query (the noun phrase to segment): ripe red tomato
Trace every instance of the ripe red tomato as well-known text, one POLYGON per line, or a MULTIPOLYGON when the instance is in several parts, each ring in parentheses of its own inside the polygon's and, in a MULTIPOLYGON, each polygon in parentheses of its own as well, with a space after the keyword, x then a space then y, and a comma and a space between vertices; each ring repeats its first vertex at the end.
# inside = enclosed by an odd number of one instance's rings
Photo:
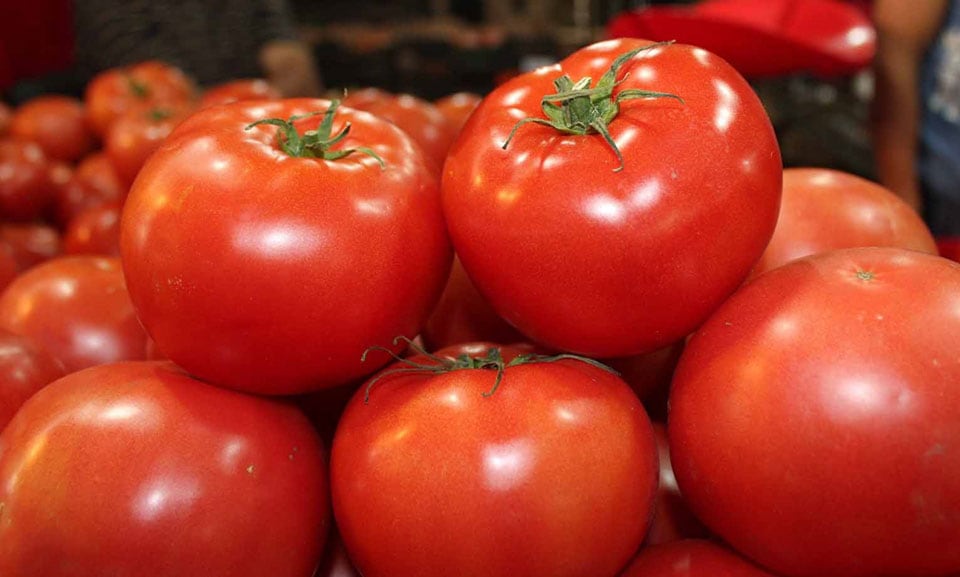
POLYGON ((10 135, 20 140, 37 142, 48 158, 66 162, 75 162, 88 153, 95 145, 95 139, 87 125, 83 103, 74 98, 57 95, 48 95, 34 98, 21 105, 14 111, 10 126, 10 135))
POLYGON ((82 212, 71 221, 64 234, 63 241, 63 250, 65 254, 89 254, 119 257, 120 214, 121 210, 120 206, 116 203, 92 207, 82 212))
POLYGON ((20 272, 20 268, 13 251, 12 247, 4 241, 0 240, 0 292, 6 288, 20 272))
POLYGON ((0 242, 7 244, 11 248, 13 256, 17 263, 18 269, 22 271, 55 257, 61 254, 61 238, 56 229, 48 225, 40 224, 0 224, 0 242))
POLYGON ((343 545, 342 541, 336 531, 331 530, 327 543, 326 551, 324 553, 323 559, 314 577, 361 577, 354 567, 343 545))
POLYGON ((896 247, 938 254, 933 237, 921 218, 908 204, 886 188, 857 176, 834 170, 814 168, 792 168, 784 170, 782 199, 778 223, 770 242, 754 269, 754 274, 759 274, 801 257, 836 249, 875 246, 896 247))
POLYGON ((428 159, 434 164, 435 172, 439 173, 449 148, 456 134, 456 130, 449 125, 445 117, 434 105, 427 101, 408 94, 394 95, 385 95, 378 93, 375 98, 363 93, 353 96, 348 96, 345 100, 345 105, 369 112, 394 124, 403 130, 419 145, 428 159))
POLYGON ((365 110, 367 106, 375 104, 384 104, 392 101, 395 97, 394 93, 378 88, 372 87, 368 87, 346 92, 343 101, 344 106, 362 110, 365 110))
POLYGON ((196 381, 168 364, 142 362, 107 365, 75 373, 53 383, 29 400, 0 437, 0 574, 11 577, 126 576, 178 577, 208 575, 239 577, 311 577, 319 561, 328 528, 329 504, 323 447, 302 413, 287 404, 225 390, 196 381))
MULTIPOLYGON (((127 281, 140 317, 161 352, 196 376, 220 385, 267 394, 289 394, 342 385, 371 373, 390 359, 381 353, 362 363, 361 354, 373 345, 388 345, 396 335, 417 335, 442 290, 452 257, 444 226, 435 177, 411 140, 396 127, 369 114, 342 108, 333 113, 333 135, 350 123, 350 134, 327 151, 300 153, 335 156, 351 148, 370 147, 384 162, 359 151, 337 159, 298 157, 282 150, 276 127, 263 124, 247 129, 256 120, 328 111, 329 101, 298 99, 272 102, 242 102, 202 110, 181 124, 144 166, 125 204, 121 224, 121 248, 127 281)), ((296 121, 298 134, 319 129, 320 114, 296 121)), ((287 135, 281 145, 294 146, 287 135)))
POLYGON ((960 262, 960 237, 941 237, 936 240, 939 254, 944 257, 955 261, 960 262))
POLYGON ((110 125, 116 120, 132 109, 177 104, 185 104, 193 99, 195 89, 191 80, 178 68, 156 61, 146 61, 127 67, 109 69, 99 74, 91 80, 86 89, 85 98, 89 124, 96 134, 105 136, 110 125))
POLYGON ((24 272, 11 283, 0 297, 0 328, 31 337, 63 363, 68 372, 96 365, 123 360, 143 360, 146 353, 146 336, 136 317, 125 285, 119 259, 89 256, 72 256, 53 259, 24 272))
POLYGON ((147 159, 173 130, 188 114, 188 108, 157 107, 147 109, 139 108, 126 113, 113 122, 107 131, 104 142, 104 149, 122 183, 128 188, 133 182, 141 168, 147 159))
POLYGON ((10 121, 12 117, 12 111, 8 105, 0 101, 0 136, 4 136, 8 132, 9 128, 10 121))
POLYGON ((5 140, 0 142, 0 220, 17 221, 27 221, 40 218, 52 203, 55 188, 50 178, 48 161, 41 148, 35 143, 5 140))
POLYGON ((777 218, 782 170, 775 134, 760 102, 745 80, 721 59, 701 49, 682 45, 654 46, 643 40, 625 39, 599 43, 580 50, 557 65, 517 77, 488 95, 471 117, 450 152, 443 173, 442 194, 449 232, 462 264, 481 293, 506 320, 536 342, 597 357, 627 356, 651 351, 683 339, 740 285, 770 239, 777 218), (609 122, 593 119, 592 124, 608 132, 622 155, 622 164, 610 143, 600 133, 570 134, 538 123, 517 124, 527 117, 546 122, 542 106, 559 120, 579 109, 584 117, 563 130, 576 131, 593 111, 615 116, 609 122), (566 88, 565 77, 604 79, 591 103, 578 100, 565 104, 543 104, 543 98, 566 88), (623 100, 617 113, 613 99, 639 90, 667 92, 683 100, 668 97, 623 100), (615 58, 641 50, 612 74, 615 58))
POLYGON ((239 79, 212 87, 204 92, 199 104, 200 108, 246 100, 273 100, 282 98, 282 94, 265 79, 239 79))
POLYGON ((455 257, 448 281, 440 298, 424 327, 422 336, 429 349, 439 349, 462 343, 485 341, 501 344, 524 342, 528 339, 518 332, 499 316, 471 282, 459 260, 455 257))
POLYGON ((621 377, 644 403, 652 419, 665 421, 666 413, 666 399, 671 380, 683 349, 684 340, 648 353, 626 357, 602 359, 603 363, 618 371, 621 377))
POLYGON ((798 577, 875 577, 881 575, 947 575, 960 571, 960 408, 960 264, 918 252, 886 247, 835 251, 799 260, 758 277, 727 301, 689 341, 676 372, 670 397, 669 438, 674 469, 681 491, 698 518, 733 547, 775 572, 798 577))
POLYGON ((0 432, 4 429, 25 401, 42 388, 65 374, 63 366, 45 350, 29 338, 0 329, 0 432))
POLYGON ((666 427, 659 423, 653 423, 654 431, 657 444, 659 460, 659 482, 655 502, 655 509, 650 527, 645 540, 645 546, 651 546, 686 539, 709 537, 709 533, 689 509, 679 490, 671 463, 666 427))
POLYGON ((644 549, 620 577, 775 577, 727 550, 708 541, 694 540, 687 540, 662 544, 644 549))
POLYGON ((465 124, 471 114, 475 110, 482 100, 480 95, 468 92, 458 92, 437 100, 434 104, 447 120, 448 124, 456 134, 465 124))
POLYGON ((103 151, 87 156, 77 167, 74 175, 82 184, 96 192, 99 197, 105 199, 122 199, 126 194, 128 187, 121 180, 108 156, 103 151))
MULTIPOLYGON (((439 575, 481 575, 488 577, 528 575, 613 577, 634 554, 646 531, 656 484, 657 462, 651 425, 638 400, 624 383, 613 374, 578 360, 517 364, 515 359, 504 371, 498 388, 496 370, 465 368, 444 373, 408 371, 402 363, 379 374, 350 401, 337 430, 331 457, 331 488, 338 527, 355 566, 365 577, 439 575), (369 404, 363 400, 369 387, 369 404)), ((437 368, 441 363, 421 355, 409 361, 437 368)), ((517 351, 504 350, 504 359, 515 358, 517 351)))

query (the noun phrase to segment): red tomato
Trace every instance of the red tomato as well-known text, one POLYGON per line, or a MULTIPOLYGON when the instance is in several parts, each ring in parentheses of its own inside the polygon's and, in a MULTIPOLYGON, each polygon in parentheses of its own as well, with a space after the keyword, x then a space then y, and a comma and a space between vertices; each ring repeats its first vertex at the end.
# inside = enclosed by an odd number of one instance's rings
POLYGON ((649 546, 685 539, 708 537, 708 532, 690 510, 679 491, 671 462, 666 427, 658 422, 653 424, 659 458, 659 481, 655 503, 655 510, 650 528, 644 543, 649 546))
MULTIPOLYGON (((266 394, 292 394, 345 384, 371 373, 390 359, 381 353, 362 363, 361 354, 373 345, 388 345, 396 335, 417 335, 442 290, 451 262, 435 178, 410 139, 395 127, 366 113, 340 108, 333 116, 333 134, 351 124, 349 135, 325 154, 335 155, 347 149, 370 147, 385 163, 359 151, 335 160, 294 156, 282 150, 276 127, 263 124, 246 129, 255 120, 327 111, 328 101, 302 99, 270 102, 237 103, 202 110, 181 124, 144 166, 126 202, 121 223, 121 251, 130 292, 142 321, 164 354, 191 373, 216 384, 266 394)), ((299 133, 319 128, 320 115, 296 121, 299 133)))
POLYGON ((139 171, 147 159, 173 130, 187 115, 187 109, 159 108, 135 109, 122 116, 112 123, 106 134, 104 143, 105 151, 122 183, 127 187, 132 184, 139 171))
POLYGON ((835 249, 876 246, 896 247, 938 254, 933 237, 921 218, 908 204, 886 188, 857 176, 838 171, 815 168, 793 168, 784 170, 782 200, 779 219, 771 241, 753 270, 755 275, 802 257, 835 249))
POLYGON ((688 540, 668 543, 644 549, 628 568, 620 577, 775 577, 725 549, 708 541, 688 540))
POLYGON ((94 207, 86 210, 79 214, 71 221, 64 234, 63 241, 63 250, 65 254, 90 254, 110 256, 119 256, 120 214, 120 206, 114 203, 94 207))
POLYGON ((97 135, 105 136, 111 124, 132 109, 173 104, 184 104, 193 99, 194 87, 192 81, 179 69, 157 61, 147 61, 127 67, 109 69, 95 76, 87 86, 85 96, 89 124, 97 135))
POLYGON ((87 157, 77 166, 74 175, 82 184, 91 189, 101 198, 108 199, 122 199, 126 193, 128 188, 121 180, 108 156, 103 152, 98 152, 87 157))
POLYGON ((942 237, 937 239, 937 246, 939 254, 944 257, 952 260, 960 262, 960 237, 942 237))
MULTIPOLYGON (((350 401, 337 430, 331 457, 331 485, 336 521, 353 563, 365 577, 440 575, 481 575, 491 577, 527 575, 612 577, 633 556, 646 531, 656 484, 657 462, 651 425, 636 397, 616 375, 576 359, 508 365, 494 393, 497 370, 464 368, 445 373, 408 371, 403 363, 386 370, 369 382, 369 404, 364 403, 364 388, 350 401)), ((421 355, 410 361, 437 368, 440 363, 421 355)), ((516 352, 507 351, 502 356, 510 359, 516 352)))
POLYGON ((282 98, 282 94, 265 79, 240 79, 218 85, 205 91, 200 101, 200 108, 246 100, 273 100, 282 98))
POLYGON ((54 219, 61 228, 65 228, 76 216, 85 210, 106 204, 122 202, 129 187, 121 180, 106 153, 97 153, 89 156, 80 163, 68 180, 64 181, 59 176, 54 209, 54 219))
POLYGON ((7 104, 0 102, 0 136, 4 136, 8 132, 10 123, 12 116, 12 112, 10 108, 7 104))
POLYGON ((12 247, 4 241, 0 240, 0 292, 6 288, 16 277, 20 273, 20 268, 13 251, 12 247))
POLYGON ((61 254, 61 237, 55 228, 42 224, 0 224, 0 242, 7 244, 11 248, 13 257, 17 263, 18 269, 22 271, 55 257, 61 254))
POLYGON ((682 353, 684 341, 681 341, 646 354, 607 359, 601 361, 618 371, 623 379, 633 390, 638 397, 643 401, 654 418, 666 416, 665 407, 666 395, 676 367, 682 353), (665 410, 651 411, 651 403, 662 402, 665 410))
POLYGON ((0 328, 31 337, 62 362, 69 373, 95 365, 122 360, 141 360, 145 358, 146 336, 136 317, 125 285, 119 259, 88 256, 74 256, 54 259, 37 266, 17 277, 0 297, 0 328))
POLYGON ((343 99, 343 105, 356 109, 365 110, 367 106, 374 104, 384 104, 389 102, 396 98, 394 94, 379 88, 371 87, 348 91, 343 99))
MULTIPOLYGON (((604 81, 614 95, 632 94, 628 90, 662 91, 682 97, 624 100, 606 128, 623 158, 622 163, 602 134, 571 134, 532 122, 518 125, 526 117, 546 122, 541 102, 564 77, 600 79, 618 57, 651 45, 644 40, 624 39, 599 43, 578 51, 559 64, 521 76, 493 91, 473 114, 451 150, 443 173, 442 194, 449 232, 465 270, 497 312, 525 335, 550 347, 600 357, 627 356, 651 351, 678 341, 691 332, 740 285, 768 242, 777 218, 782 172, 777 142, 762 105, 745 80, 725 62, 702 49, 681 45, 657 46, 638 53, 604 81)), ((582 102, 546 106, 558 119, 576 109, 616 112, 612 97, 594 95, 599 106, 582 102)))
POLYGON ((457 133, 465 124, 471 114, 475 110, 482 100, 482 96, 468 92, 459 92, 437 100, 434 104, 447 120, 449 126, 457 133))
POLYGON ((727 301, 688 342, 675 375, 670 399, 669 436, 675 476, 690 507, 709 528, 741 552, 774 571, 797 577, 875 577, 881 575, 947 575, 960 570, 960 403, 960 264, 921 253, 889 247, 835 251, 802 259, 758 277, 727 301))
POLYGON ((19 577, 131 576, 174 577, 199 576, 264 577, 311 577, 320 559, 328 527, 329 504, 323 447, 303 415, 287 404, 224 390, 195 381, 166 363, 117 363, 74 373, 50 385, 28 401, 0 437, 0 574, 19 577))
POLYGON ((10 135, 18 139, 36 142, 50 159, 74 163, 95 147, 95 139, 87 125, 83 103, 74 98, 56 95, 36 97, 19 106, 14 112, 10 126, 10 135))
POLYGON ((4 429, 24 402, 42 388, 65 374, 63 366, 45 350, 29 338, 0 329, 0 432, 4 429))
POLYGON ((354 567, 347 553, 339 536, 335 531, 331 530, 330 535, 327 541, 327 547, 324 553, 323 559, 314 577, 361 577, 354 567))
POLYGON ((40 218, 52 203, 55 188, 50 178, 48 161, 40 147, 34 143, 5 140, 0 142, 0 220, 27 221, 40 218))
POLYGON ((403 94, 387 98, 381 95, 375 98, 362 95, 352 97, 348 96, 345 101, 345 105, 369 112, 394 124, 403 130, 418 144, 439 174, 448 150, 456 134, 456 130, 450 126, 442 113, 431 103, 411 95, 403 94))
POLYGON ((467 343, 475 341, 487 341, 500 344, 509 344, 528 340, 496 314, 489 303, 477 290, 465 272, 458 258, 454 258, 452 269, 445 288, 437 304, 426 323, 422 335, 429 348, 438 349, 461 343, 467 343))

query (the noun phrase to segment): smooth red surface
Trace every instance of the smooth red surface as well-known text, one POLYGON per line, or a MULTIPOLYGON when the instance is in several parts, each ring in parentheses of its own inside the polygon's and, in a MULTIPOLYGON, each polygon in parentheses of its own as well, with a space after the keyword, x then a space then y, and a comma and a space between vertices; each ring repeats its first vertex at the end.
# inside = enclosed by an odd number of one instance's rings
MULTIPOLYGON (((518 365, 506 369, 499 389, 490 397, 482 396, 495 384, 495 370, 467 369, 437 375, 411 372, 384 377, 373 385, 367 405, 360 390, 348 406, 338 427, 331 458, 331 485, 337 524, 354 564, 365 577, 445 575, 499 577, 526 575, 613 577, 634 554, 644 536, 653 505, 657 464, 652 428, 638 400, 621 380, 607 372, 577 360, 518 365)), ((506 349, 503 356, 510 358, 516 352, 506 349)))
POLYGON ((839 0, 706 0, 690 6, 653 6, 619 15, 610 22, 607 30, 610 37, 641 37, 664 41, 675 41, 699 46, 719 55, 748 77, 764 77, 809 72, 824 76, 850 75, 869 67, 876 50, 876 33, 867 15, 852 3, 839 0))
POLYGON ((657 490, 653 520, 644 542, 646 547, 688 539, 709 537, 709 533, 689 509, 679 490, 673 470, 670 456, 666 425, 659 423, 653 423, 659 458, 659 482, 657 490))
POLYGON ((691 509, 714 532, 738 550, 774 571, 796 577, 874 577, 882 575, 950 575, 960 569, 960 419, 960 264, 926 254, 890 248, 865 248, 836 251, 796 261, 757 278, 726 302, 688 342, 675 376, 670 400, 669 439, 675 476, 691 509))
POLYGON ((327 542, 327 546, 321 563, 314 577, 362 577, 353 566, 339 536, 335 531, 331 531, 331 535, 327 542))
MULTIPOLYGON (((243 102, 205 109, 183 122, 144 166, 125 204, 121 224, 121 249, 128 286, 140 316, 161 352, 193 374, 220 385, 269 394, 292 394, 345 384, 369 374, 390 360, 386 353, 374 352, 362 363, 361 354, 373 345, 388 346, 398 335, 414 336, 419 332, 444 286, 452 257, 444 226, 435 177, 411 140, 396 127, 369 114, 342 108, 335 113, 334 132, 350 121, 352 129, 340 148, 372 147, 386 163, 383 169, 373 157, 358 153, 333 161, 291 157, 277 147, 276 127, 265 125, 245 130, 254 120, 325 111, 328 101, 303 99, 271 102, 243 102)), ((298 130, 316 129, 322 117, 317 115, 298 121, 298 130)))
POLYGON ((93 256, 72 256, 53 259, 28 270, 15 279, 0 296, 0 328, 31 337, 59 360, 69 372, 96 365, 123 360, 141 360, 145 358, 146 335, 136 317, 125 285, 119 259, 93 256))
POLYGON ((134 109, 115 120, 108 129, 104 141, 104 151, 109 158, 121 182, 128 188, 132 184, 143 165, 149 157, 172 132, 177 125, 188 115, 189 108, 154 107, 134 109))
POLYGON ((648 353, 626 357, 602 359, 603 362, 619 372, 621 377, 633 390, 638 397, 645 402, 664 395, 670 384, 675 369, 683 349, 683 340, 648 353))
POLYGON ((20 267, 14 255, 14 252, 10 244, 0 240, 0 292, 5 289, 20 272, 20 267))
POLYGON ((644 549, 620 577, 775 577, 760 569, 726 549, 707 541, 693 540, 686 540, 663 544, 644 549))
POLYGON ((45 388, 28 402, 0 438, 0 574, 11 577, 152 576, 311 577, 319 561, 329 525, 329 502, 323 447, 305 417, 292 406, 216 388, 194 380, 167 364, 140 362, 102 366, 70 375, 45 388))
POLYGON ((0 432, 4 429, 25 401, 42 388, 65 374, 63 365, 30 338, 0 329, 0 432))
POLYGON ((1 140, 0 145, 0 221, 29 221, 41 217, 52 202, 55 188, 50 179, 48 160, 39 145, 31 142, 8 140, 1 140))
POLYGON ((92 150, 96 143, 95 139, 87 125, 83 103, 75 98, 58 95, 46 95, 34 98, 17 107, 11 120, 9 131, 12 137, 22 140, 36 142, 50 159, 68 162, 75 162, 92 150))
POLYGON ((120 216, 121 210, 120 206, 114 203, 94 207, 86 210, 77 215, 70 223, 63 236, 63 253, 68 254, 88 254, 119 257, 120 216))
POLYGON ((919 215, 907 204, 892 192, 875 183, 848 173, 820 168, 792 168, 784 170, 783 193, 777 226, 767 247, 754 269, 753 274, 759 274, 798 258, 835 249, 865 247, 895 247, 937 254, 937 247, 930 232, 919 215))
POLYGON ((281 93, 264 79, 240 79, 221 84, 210 88, 203 93, 199 104, 200 108, 246 100, 278 99, 282 98, 281 93))
POLYGON ((442 182, 444 210, 453 243, 466 272, 500 315, 530 338, 549 347, 599 357, 629 356, 655 350, 684 338, 741 283, 771 237, 779 205, 782 169, 774 132, 760 102, 744 79, 721 60, 699 49, 678 45, 651 49, 636 56, 621 69, 619 90, 635 88, 670 92, 684 98, 684 103, 669 98, 626 101, 608 128, 624 154, 624 169, 617 173, 618 158, 600 135, 572 136, 542 125, 528 124, 519 129, 505 151, 502 146, 519 119, 543 116, 540 99, 555 92, 552 81, 565 72, 575 80, 588 76, 598 79, 616 56, 651 43, 637 39, 599 43, 580 50, 559 64, 516 78, 491 93, 472 116, 449 153, 442 182))
POLYGON ((123 183, 106 153, 101 151, 88 156, 78 164, 74 174, 77 179, 87 187, 93 189, 99 197, 106 199, 123 199, 129 187, 123 183))
POLYGON ((938 251, 941 256, 956 261, 960 262, 960 237, 941 237, 936 239, 938 251))
POLYGON ((448 281, 440 298, 423 329, 422 336, 428 348, 436 350, 461 343, 484 341, 502 344, 509 344, 527 341, 525 337, 500 317, 485 298, 479 293, 467 275, 459 259, 455 257, 448 281))
POLYGON ((51 226, 43 224, 14 224, 0 224, 0 241, 9 246, 20 270, 22 271, 60 255, 62 248, 60 233, 51 226))
POLYGON ((6 103, 0 102, 0 136, 4 136, 9 128, 10 121, 12 117, 12 111, 10 107, 6 103))
POLYGON ((480 103, 482 99, 480 95, 469 92, 458 92, 439 99, 434 103, 437 108, 444 116, 447 120, 449 126, 457 133, 460 131, 472 113, 480 103))
POLYGON ((183 105, 194 98, 194 84, 180 69, 158 61, 146 61, 131 66, 110 69, 102 72, 93 78, 87 85, 84 97, 90 128, 101 137, 106 135, 111 124, 129 111, 137 108, 177 104, 183 105), (135 85, 139 86, 142 90, 135 89, 135 85))
POLYGON ((442 112, 432 103, 408 94, 390 95, 374 89, 373 92, 362 92, 355 96, 348 96, 344 101, 345 105, 369 112, 394 124, 410 136, 420 147, 428 159, 434 164, 435 172, 439 174, 449 148, 456 134, 456 129, 450 125, 442 112))

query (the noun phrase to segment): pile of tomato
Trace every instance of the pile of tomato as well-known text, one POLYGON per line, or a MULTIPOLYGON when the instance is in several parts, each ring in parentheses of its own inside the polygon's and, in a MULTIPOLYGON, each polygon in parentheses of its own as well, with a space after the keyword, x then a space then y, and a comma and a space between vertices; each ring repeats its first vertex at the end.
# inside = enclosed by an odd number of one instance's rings
POLYGON ((7 577, 435 577, 946 577, 960 574, 960 265, 941 257, 923 221, 890 191, 856 176, 825 169, 783 169, 777 141, 762 105, 745 80, 720 58, 695 47, 627 39, 589 45, 558 63, 509 80, 485 97, 459 94, 435 103, 367 88, 328 99, 282 99, 264 81, 244 79, 202 94, 182 72, 156 61, 104 72, 90 83, 83 101, 51 95, 0 114, 0 429, 0 575, 7 577))

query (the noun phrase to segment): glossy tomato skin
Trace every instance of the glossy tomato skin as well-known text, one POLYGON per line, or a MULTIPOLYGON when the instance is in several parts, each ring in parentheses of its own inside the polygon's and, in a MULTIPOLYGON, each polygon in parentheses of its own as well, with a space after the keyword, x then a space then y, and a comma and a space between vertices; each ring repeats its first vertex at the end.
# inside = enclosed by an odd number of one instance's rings
POLYGON ((56 577, 229 575, 236 577, 311 577, 320 559, 328 526, 329 505, 323 447, 305 418, 292 406, 213 387, 192 379, 168 364, 142 362, 107 365, 72 374, 50 385, 28 401, 0 438, 0 502, 4 503, 0 535, 0 573, 12 577, 56 577))
POLYGON ((105 136, 111 124, 130 110, 137 108, 173 104, 185 104, 194 98, 195 88, 192 81, 179 69, 159 61, 146 61, 131 66, 110 69, 102 72, 92 79, 87 86, 84 96, 89 125, 96 134, 105 136))
POLYGON ((70 223, 63 236, 63 250, 65 254, 88 254, 119 257, 120 214, 121 210, 120 206, 114 203, 94 207, 86 210, 77 215, 70 223))
POLYGON ((282 99, 282 94, 266 80, 257 78, 258 79, 241 79, 228 82, 212 87, 204 92, 199 104, 200 108, 246 100, 282 99))
POLYGON ((495 384, 495 370, 467 369, 438 375, 403 373, 383 377, 373 385, 366 405, 362 388, 347 407, 337 430, 331 457, 331 485, 335 515, 350 557, 364 577, 397 577, 447 575, 495 577, 591 577, 614 576, 634 554, 644 535, 653 506, 657 463, 651 426, 638 400, 617 376, 577 360, 507 367, 501 385, 491 397, 482 396, 495 384))
POLYGON ((111 199, 123 199, 129 187, 124 184, 106 153, 101 151, 88 156, 76 167, 75 176, 80 182, 89 188, 93 189, 100 198, 111 199))
POLYGON ((665 424, 655 422, 653 426, 658 450, 659 462, 659 481, 655 503, 655 510, 650 528, 645 539, 645 546, 650 546, 687 539, 708 537, 709 533, 690 510, 679 491, 670 457, 668 439, 665 424))
MULTIPOLYGON (((350 121, 352 128, 342 147, 370 146, 385 161, 383 169, 372 157, 357 153, 335 161, 291 157, 277 148, 276 127, 262 125, 248 131, 244 127, 258 119, 327 110, 327 100, 300 100, 243 102, 205 109, 183 122, 144 166, 124 206, 121 224, 121 249, 128 285, 141 319, 162 353, 200 378, 225 386, 267 394, 293 394, 346 384, 371 373, 390 359, 376 352, 361 362, 362 352, 375 345, 388 346, 397 335, 416 336, 440 294, 453 256, 444 229, 436 180, 412 142, 399 129, 368 114, 343 108, 335 112, 334 131, 350 121)), ((300 130, 317 128, 320 115, 297 122, 300 130)))
POLYGON ((10 107, 6 103, 0 102, 0 136, 4 136, 8 132, 11 118, 12 116, 12 111, 10 107))
POLYGON ((458 92, 439 99, 434 104, 447 120, 448 123, 457 134, 482 100, 481 96, 477 94, 468 92, 458 92))
POLYGON ((644 549, 620 577, 776 577, 725 549, 708 541, 696 540, 682 540, 651 547, 644 549))
POLYGON ((0 224, 0 242, 8 244, 20 271, 22 271, 60 255, 62 251, 61 237, 58 231, 51 226, 44 224, 30 223, 32 224, 0 224))
POLYGON ((92 256, 65 256, 48 261, 29 270, 17 277, 0 296, 0 328, 31 337, 62 362, 69 373, 91 366, 123 360, 143 360, 146 353, 146 334, 137 319, 125 285, 119 258, 92 256))
POLYGON ((20 268, 15 256, 13 249, 10 244, 0 240, 0 292, 5 289, 20 272, 20 268))
POLYGON ((75 162, 91 151, 97 142, 87 125, 85 111, 82 102, 74 98, 58 95, 46 95, 34 98, 24 103, 15 110, 10 125, 10 135, 21 140, 35 142, 41 147, 48 158, 68 162, 75 162))
POLYGON ((49 161, 39 146, 35 143, 9 140, 2 140, 0 144, 0 221, 28 221, 40 218, 52 203, 55 188, 49 174, 49 161))
POLYGON ((782 199, 777 227, 768 245, 753 271, 754 276, 798 258, 834 249, 877 246, 895 247, 937 254, 935 241, 920 216, 905 202, 893 193, 880 185, 854 175, 834 170, 815 168, 790 168, 784 170, 782 199))
POLYGON ((599 78, 615 57, 650 42, 628 39, 598 43, 577 52, 559 64, 515 78, 488 95, 469 120, 450 151, 443 174, 442 193, 449 231, 459 258, 479 290, 508 322, 532 339, 551 347, 599 357, 627 356, 655 350, 685 337, 741 283, 771 236, 777 216, 782 170, 775 135, 761 104, 744 79, 719 58, 697 48, 674 44, 642 52, 621 69, 619 90, 638 88, 676 93, 684 102, 669 98, 625 101, 609 128, 625 158, 622 172, 614 152, 599 135, 574 136, 535 123, 522 126, 504 151, 503 145, 520 118, 543 117, 541 98, 555 92, 552 81, 560 75, 599 78))
POLYGON ((139 171, 150 155, 188 114, 188 108, 155 107, 153 108, 137 108, 125 114, 112 123, 105 136, 104 149, 123 185, 127 188, 133 183, 139 171))
POLYGON ((675 476, 691 509, 713 531, 739 551, 779 574, 801 577, 876 577, 890 575, 947 575, 960 571, 960 425, 960 366, 959 265, 935 256, 900 249, 869 248, 836 251, 802 259, 761 275, 732 297, 689 341, 675 375, 670 401, 669 438, 675 476))
POLYGON ((4 429, 24 402, 43 387, 63 376, 65 372, 62 364, 30 338, 0 329, 0 432, 4 429))

